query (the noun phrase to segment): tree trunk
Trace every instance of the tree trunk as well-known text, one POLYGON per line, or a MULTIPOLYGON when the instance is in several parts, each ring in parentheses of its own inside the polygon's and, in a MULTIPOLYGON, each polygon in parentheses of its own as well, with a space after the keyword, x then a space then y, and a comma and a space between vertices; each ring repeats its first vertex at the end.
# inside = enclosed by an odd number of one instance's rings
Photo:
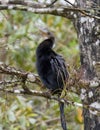
MULTIPOLYGON (((92 81, 88 88, 86 88, 82 89, 81 94, 82 95, 84 95, 85 96, 80 98, 82 98, 83 105, 85 104, 90 105, 96 108, 100 107, 100 87, 96 81, 96 80, 100 80, 100 20, 99 20, 85 16, 81 14, 78 14, 77 19, 74 24, 77 31, 79 41, 80 49, 80 58, 82 69, 83 70, 84 70, 82 77, 85 81, 88 80, 88 81, 92 81)), ((84 130, 100 130, 100 115, 96 114, 99 112, 95 111, 91 110, 91 111, 83 107, 84 125, 84 130)), ((80 0, 76 2, 80 8, 84 8, 86 9, 93 8, 96 4, 96 7, 100 6, 100 1, 98 0, 90 0, 88 1, 84 0, 80 0), (93 3, 94 2, 96 3, 93 3)), ((96 11, 95 14, 95 15, 99 15, 98 13, 100 12, 96 11)))

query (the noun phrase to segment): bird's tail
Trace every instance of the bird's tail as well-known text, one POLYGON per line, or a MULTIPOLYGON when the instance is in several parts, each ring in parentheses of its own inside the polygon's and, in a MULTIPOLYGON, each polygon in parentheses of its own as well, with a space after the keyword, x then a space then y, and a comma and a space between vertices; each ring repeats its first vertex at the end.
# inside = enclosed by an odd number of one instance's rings
POLYGON ((64 103, 63 102, 59 102, 60 111, 60 115, 61 123, 63 130, 67 130, 66 122, 65 118, 64 109, 64 103))

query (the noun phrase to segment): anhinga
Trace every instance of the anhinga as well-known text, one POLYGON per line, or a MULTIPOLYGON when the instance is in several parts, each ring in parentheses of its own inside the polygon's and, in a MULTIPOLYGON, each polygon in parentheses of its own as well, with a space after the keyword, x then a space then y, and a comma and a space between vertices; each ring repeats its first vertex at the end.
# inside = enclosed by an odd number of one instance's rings
MULTIPOLYGON (((68 79, 68 73, 66 67, 65 62, 62 56, 59 55, 52 50, 52 48, 54 44, 55 39, 53 35, 51 34, 53 33, 47 32, 48 38, 38 45, 40 46, 37 47, 36 54, 36 60, 37 58, 36 64, 37 70, 41 80, 44 85, 45 86, 55 94, 55 93, 59 95, 60 98, 61 91, 63 90, 63 89, 67 79, 68 79)), ((61 123, 63 130, 67 130, 65 118, 64 111, 64 103, 62 102, 59 103, 60 107, 60 111, 61 123)))

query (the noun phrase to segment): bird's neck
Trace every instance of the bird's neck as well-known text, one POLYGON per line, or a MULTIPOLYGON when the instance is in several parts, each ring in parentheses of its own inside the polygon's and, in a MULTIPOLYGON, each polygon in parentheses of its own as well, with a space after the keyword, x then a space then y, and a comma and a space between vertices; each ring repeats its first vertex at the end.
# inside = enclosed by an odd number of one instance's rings
POLYGON ((49 38, 54 45, 55 40, 56 39, 52 36, 48 38, 48 40, 49 38))

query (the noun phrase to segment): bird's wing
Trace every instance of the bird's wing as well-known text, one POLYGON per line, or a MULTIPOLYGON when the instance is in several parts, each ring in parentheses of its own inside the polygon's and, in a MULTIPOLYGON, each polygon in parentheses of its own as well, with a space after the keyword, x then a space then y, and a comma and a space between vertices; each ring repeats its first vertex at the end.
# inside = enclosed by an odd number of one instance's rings
POLYGON ((68 78, 68 74, 66 68, 65 61, 62 56, 61 56, 57 54, 53 54, 50 61, 53 72, 56 73, 58 78, 61 77, 62 77, 62 80, 64 80, 68 78))

